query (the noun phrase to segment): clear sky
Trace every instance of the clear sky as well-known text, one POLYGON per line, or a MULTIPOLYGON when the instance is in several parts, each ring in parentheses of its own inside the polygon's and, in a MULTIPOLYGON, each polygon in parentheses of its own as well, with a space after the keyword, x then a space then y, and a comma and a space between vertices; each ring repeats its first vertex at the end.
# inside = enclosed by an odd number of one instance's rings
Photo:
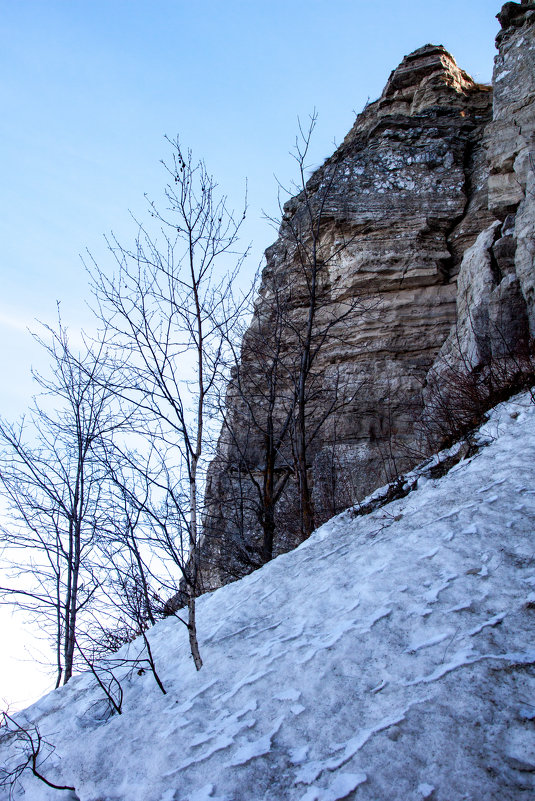
MULTIPOLYGON (((13 419, 23 412, 31 394, 30 365, 40 366, 40 355, 25 328, 36 320, 53 321, 58 300, 65 320, 75 326, 88 321, 86 279, 79 255, 88 247, 104 267, 108 261, 102 235, 112 230, 127 244, 132 230, 129 211, 143 217, 145 192, 156 197, 165 179, 159 160, 169 152, 163 135, 176 136, 204 160, 235 207, 242 203, 246 179, 250 208, 243 240, 252 242, 251 275, 275 234, 262 217, 262 210, 275 215, 277 192, 274 174, 285 184, 291 180, 293 163, 288 153, 295 138, 298 116, 305 118, 316 107, 319 117, 311 164, 317 166, 343 138, 367 100, 378 98, 390 73, 407 53, 427 43, 443 44, 477 81, 491 80, 499 3, 488 0, 381 0, 375 3, 356 0, 149 0, 0 0, 0 65, 2 76, 0 231, 2 246, 0 253, 1 414, 13 419)), ((31 698, 12 677, 19 668, 0 663, 0 697, 31 698)), ((8 624, 14 652, 17 625, 8 624)), ((6 615, 0 612, 0 625, 8 626, 6 615)))

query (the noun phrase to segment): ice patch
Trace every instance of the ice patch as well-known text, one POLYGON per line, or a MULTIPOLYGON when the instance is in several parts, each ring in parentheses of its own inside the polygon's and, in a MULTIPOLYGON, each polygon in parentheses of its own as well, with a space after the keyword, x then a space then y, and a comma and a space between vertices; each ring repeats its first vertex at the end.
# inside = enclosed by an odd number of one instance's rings
POLYGON ((306 746, 297 747, 290 750, 289 755, 289 759, 291 764, 298 765, 303 764, 306 760, 310 748, 307 744, 306 746))
POLYGON ((301 696, 301 692, 293 688, 289 688, 278 692, 274 694, 274 698, 281 701, 289 701, 294 702, 298 700, 301 696))
POLYGON ((405 719, 406 709, 403 712, 395 716, 390 716, 379 721, 375 726, 363 729, 356 737, 352 738, 345 743, 334 747, 334 750, 343 750, 342 754, 334 757, 330 757, 326 759, 313 761, 306 764, 296 775, 295 782, 309 784, 316 779, 325 771, 332 771, 341 767, 347 762, 354 757, 357 752, 376 734, 399 723, 405 719))
POLYGON ((301 801, 338 801, 345 798, 368 779, 366 773, 340 773, 330 785, 325 789, 314 786, 309 788, 305 795, 302 797, 301 801))
POLYGON ((420 650, 433 646, 440 643, 449 638, 451 638, 454 632, 451 628, 446 631, 424 640, 413 642, 403 653, 413 654, 420 650))
POLYGON ((454 613, 464 611, 473 611, 473 600, 467 600, 467 601, 463 601, 456 605, 445 610, 445 614, 454 613))
POLYGON ((442 582, 429 590, 430 591, 423 595, 423 600, 429 604, 433 604, 437 602, 439 596, 444 590, 448 589, 452 581, 459 577, 457 574, 452 574, 447 576, 446 576, 442 582))
POLYGON ((271 749, 271 742, 274 735, 277 734, 281 726, 285 719, 282 715, 274 724, 270 732, 256 740, 246 744, 237 750, 229 765, 231 767, 243 765, 252 760, 269 753, 271 749))
POLYGON ((370 690, 371 694, 376 694, 382 690, 386 687, 388 683, 387 681, 383 679, 380 683, 370 690))
POLYGON ((448 673, 459 668, 472 665, 485 660, 498 661, 503 661, 518 665, 532 664, 535 663, 535 651, 531 651, 515 653, 474 655, 470 650, 467 649, 458 653, 450 662, 440 666, 430 674, 405 683, 405 686, 413 686, 422 683, 429 683, 438 680, 448 673))
POLYGON ((427 553, 423 554, 424 555, 419 556, 417 560, 418 562, 426 560, 431 559, 439 552, 439 548, 437 547, 427 553))
POLYGON ((484 628, 489 627, 493 627, 499 624, 503 621, 506 616, 505 611, 484 622, 478 626, 471 630, 467 632, 467 636, 474 636, 480 633, 484 628))
POLYGON ((427 799, 430 799, 435 790, 434 786, 427 783, 422 783, 418 785, 417 791, 423 800, 423 801, 427 801, 427 799))
POLYGON ((376 613, 360 628, 360 633, 369 632, 374 625, 381 620, 390 616, 393 610, 392 607, 383 607, 378 609, 376 613))
POLYGON ((477 535, 478 531, 476 524, 470 524, 470 525, 464 528, 463 529, 461 533, 464 535, 477 535))

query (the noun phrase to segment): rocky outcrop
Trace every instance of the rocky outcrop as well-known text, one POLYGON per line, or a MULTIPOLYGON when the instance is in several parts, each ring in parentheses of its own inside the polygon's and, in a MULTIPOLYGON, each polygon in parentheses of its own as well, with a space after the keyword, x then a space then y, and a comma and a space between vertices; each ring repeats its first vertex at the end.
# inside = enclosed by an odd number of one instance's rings
POLYGON ((488 208, 495 220, 480 233, 474 245, 466 250, 461 263, 457 283, 456 322, 427 378, 426 399, 428 419, 434 417, 439 406, 456 406, 460 424, 464 416, 467 420, 499 386, 517 382, 533 370, 531 342, 535 329, 534 289, 535 271, 535 3, 507 3, 498 16, 503 28, 497 38, 499 52, 495 59, 493 117, 485 133, 488 149, 488 208), (463 404, 462 392, 472 395, 463 404))
MULTIPOLYGON (((366 107, 334 155, 311 177, 306 190, 286 205, 278 241, 268 250, 255 314, 247 337, 267 341, 277 325, 273 309, 274 286, 285 289, 285 339, 288 351, 306 319, 307 293, 299 267, 300 250, 289 234, 312 207, 320 222, 322 308, 315 322, 316 332, 354 303, 343 323, 318 351, 314 369, 315 388, 325 407, 332 402, 333 386, 344 391, 335 415, 327 416, 309 449, 308 460, 317 523, 359 499, 424 456, 414 425, 427 395, 423 390, 440 363, 461 348, 462 358, 476 368, 493 354, 525 347, 535 326, 534 215, 534 179, 535 3, 507 3, 500 15, 502 26, 492 88, 476 84, 441 46, 427 45, 409 55, 391 75, 380 99, 366 107)), ((205 589, 214 588, 251 568, 260 534, 254 507, 255 482, 264 476, 262 436, 249 422, 265 410, 266 396, 257 390, 266 380, 266 359, 243 348, 242 362, 229 387, 226 423, 207 481, 205 531, 202 556, 205 589)), ((297 503, 290 442, 283 440, 278 453, 278 474, 284 484, 275 522, 274 554, 296 546, 302 534, 295 524, 297 503)), ((289 384, 277 390, 287 397, 294 391, 289 384)), ((281 405, 274 417, 280 423, 285 414, 281 405)))
POLYGON ((489 184, 489 209, 502 221, 510 215, 504 234, 512 238, 501 245, 508 249, 515 247, 513 272, 527 305, 531 335, 535 334, 535 272, 533 268, 535 256, 535 16, 535 2, 521 4, 507 3, 504 7, 507 23, 503 22, 504 12, 500 13, 500 22, 505 26, 498 36, 499 52, 495 60, 494 79, 494 113, 489 132, 490 145, 489 152, 490 173, 489 184))

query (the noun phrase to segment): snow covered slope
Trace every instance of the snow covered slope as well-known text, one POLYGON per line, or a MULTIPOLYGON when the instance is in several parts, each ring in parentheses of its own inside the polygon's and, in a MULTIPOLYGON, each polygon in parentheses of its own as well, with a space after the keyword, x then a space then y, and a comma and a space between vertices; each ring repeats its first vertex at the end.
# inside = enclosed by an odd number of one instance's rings
MULTIPOLYGON (((198 674, 189 655, 185 628, 173 618, 158 624, 150 633, 158 668, 169 694, 162 696, 149 672, 124 681, 124 713, 106 719, 100 692, 90 675, 79 676, 16 717, 33 721, 56 749, 42 769, 50 780, 75 786, 76 794, 50 789, 26 773, 14 797, 37 801, 77 798, 84 801, 333 801, 346 798, 367 801, 481 801, 516 801, 533 796, 535 769, 535 407, 526 394, 496 408, 479 435, 490 443, 439 480, 421 478, 416 491, 362 518, 345 513, 319 529, 300 549, 278 558, 258 572, 199 600, 198 612, 203 668, 198 674)), ((4 737, 0 765, 9 763, 10 745, 4 737)))

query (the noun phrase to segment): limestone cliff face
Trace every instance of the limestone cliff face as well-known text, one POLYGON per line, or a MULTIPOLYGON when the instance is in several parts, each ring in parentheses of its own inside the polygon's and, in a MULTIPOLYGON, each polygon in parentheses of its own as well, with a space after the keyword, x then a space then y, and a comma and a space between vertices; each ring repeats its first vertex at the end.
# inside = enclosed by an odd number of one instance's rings
POLYGON ((523 298, 526 302, 531 335, 535 334, 535 272, 534 268, 535 246, 535 2, 518 4, 507 3, 504 9, 509 8, 509 23, 498 36, 499 54, 496 58, 494 74, 494 113, 489 132, 491 145, 489 151, 490 172, 489 185, 489 208, 503 224, 502 228, 502 243, 497 243, 494 248, 499 264, 503 251, 506 256, 501 268, 504 277, 512 274, 517 282, 523 298), (509 255, 514 249, 514 257, 511 265, 509 255))
MULTIPOLYGON (((318 352, 315 370, 319 398, 328 399, 333 387, 342 388, 344 400, 336 414, 326 418, 309 450, 309 472, 318 522, 359 499, 423 457, 421 442, 417 444, 414 424, 425 401, 424 386, 436 362, 461 344, 474 365, 486 357, 491 329, 511 349, 535 330, 534 218, 535 214, 535 111, 535 3, 505 4, 493 88, 475 84, 441 46, 428 45, 407 56, 391 75, 380 99, 367 106, 333 156, 309 179, 307 196, 321 208, 322 310, 315 323, 317 329, 355 303, 350 315, 318 352)), ((207 481, 205 535, 202 551, 204 587, 209 590, 248 571, 244 553, 253 553, 260 534, 254 511, 254 475, 262 476, 262 434, 248 423, 265 408, 266 396, 256 391, 265 381, 266 360, 244 348, 241 364, 228 389, 227 420, 207 481)), ((288 232, 304 212, 304 193, 287 203, 278 241, 268 249, 255 315, 246 338, 271 336, 276 323, 273 311, 273 286, 285 287, 285 338, 290 348, 306 317, 306 293, 298 267, 299 253, 288 232)), ((296 494, 294 477, 287 474, 277 512, 274 554, 294 547, 301 539, 295 524, 296 494)), ((279 478, 291 463, 291 445, 283 440, 279 452, 279 478)), ((277 420, 280 425, 285 411, 279 407, 277 420)))
POLYGON ((429 385, 441 386, 444 397, 444 369, 461 361, 464 369, 487 381, 492 380, 494 371, 498 380, 524 367, 535 329, 535 3, 506 3, 498 17, 503 27, 497 38, 499 52, 495 60, 493 80, 493 117, 484 134, 488 150, 488 207, 493 219, 480 233, 475 243, 463 255, 457 280, 456 323, 445 342, 428 377, 429 385))

